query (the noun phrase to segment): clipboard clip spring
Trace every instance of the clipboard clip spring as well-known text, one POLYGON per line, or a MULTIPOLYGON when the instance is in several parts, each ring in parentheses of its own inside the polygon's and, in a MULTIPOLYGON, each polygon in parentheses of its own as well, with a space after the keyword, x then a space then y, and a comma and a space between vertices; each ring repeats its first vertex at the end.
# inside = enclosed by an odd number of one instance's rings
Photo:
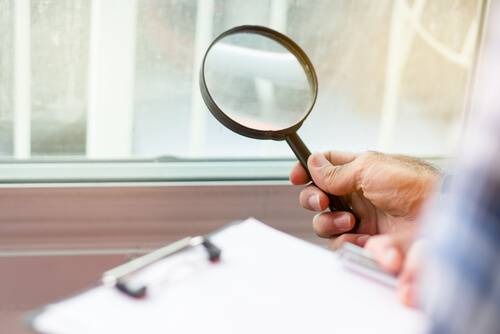
POLYGON ((188 237, 169 245, 154 251, 108 271, 103 274, 101 280, 104 286, 115 287, 122 292, 134 298, 141 298, 146 295, 147 287, 144 285, 137 288, 133 288, 128 285, 126 279, 128 275, 141 269, 163 258, 191 247, 202 245, 208 254, 208 260, 212 262, 218 261, 222 250, 213 244, 208 237, 200 236, 196 237, 188 237))

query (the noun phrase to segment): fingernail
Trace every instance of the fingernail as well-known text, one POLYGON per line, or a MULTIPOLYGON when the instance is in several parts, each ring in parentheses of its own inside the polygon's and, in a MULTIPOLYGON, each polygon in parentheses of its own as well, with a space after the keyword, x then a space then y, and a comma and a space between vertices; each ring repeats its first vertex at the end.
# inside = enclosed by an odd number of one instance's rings
POLYGON ((341 231, 347 231, 351 229, 351 225, 349 216, 345 214, 337 217, 333 220, 334 225, 341 231))
POLYGON ((319 211, 321 210, 320 199, 318 194, 309 196, 308 203, 311 209, 319 211))
POLYGON ((359 236, 356 240, 356 244, 360 246, 360 247, 364 247, 364 246, 370 237, 370 235, 361 235, 363 236, 359 236))

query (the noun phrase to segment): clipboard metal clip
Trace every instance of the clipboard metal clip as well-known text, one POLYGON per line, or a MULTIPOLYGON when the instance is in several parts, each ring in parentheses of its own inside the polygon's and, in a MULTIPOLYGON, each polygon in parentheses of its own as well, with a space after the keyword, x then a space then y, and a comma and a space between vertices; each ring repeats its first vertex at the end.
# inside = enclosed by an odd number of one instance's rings
POLYGON ((103 273, 101 280, 104 286, 111 287, 115 287, 122 292, 132 297, 141 298, 146 296, 147 286, 143 285, 137 288, 133 288, 128 285, 126 280, 127 276, 163 258, 191 247, 202 245, 207 252, 209 261, 214 262, 219 261, 221 250, 210 241, 207 237, 201 236, 195 237, 188 237, 135 259, 122 265, 103 273))

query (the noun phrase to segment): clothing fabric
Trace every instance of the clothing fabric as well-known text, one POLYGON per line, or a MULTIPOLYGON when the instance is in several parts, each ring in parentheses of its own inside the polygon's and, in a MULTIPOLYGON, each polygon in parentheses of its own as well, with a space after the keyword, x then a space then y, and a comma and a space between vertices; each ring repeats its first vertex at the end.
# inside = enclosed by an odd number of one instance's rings
POLYGON ((466 140, 467 144, 459 160, 457 172, 454 176, 452 195, 442 201, 437 211, 428 215, 425 225, 425 233, 429 240, 423 284, 422 307, 426 308, 433 321, 432 333, 440 334, 455 333, 500 333, 500 63, 500 5, 492 3, 488 29, 485 42, 484 57, 480 67, 478 104, 473 112, 474 118, 470 120, 470 126, 466 140))

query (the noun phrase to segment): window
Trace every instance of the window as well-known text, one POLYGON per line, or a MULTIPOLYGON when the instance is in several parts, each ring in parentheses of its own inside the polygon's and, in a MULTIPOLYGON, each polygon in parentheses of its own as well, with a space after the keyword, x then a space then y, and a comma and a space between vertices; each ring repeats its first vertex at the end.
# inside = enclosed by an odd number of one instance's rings
POLYGON ((389 1, 259 0, 250 2, 238 0, 114 0, 102 1, 0 0, 0 155, 8 160, 73 157, 89 159, 131 159, 161 157, 194 158, 291 158, 292 154, 284 142, 256 141, 236 135, 219 124, 204 107, 198 88, 198 68, 206 48, 218 34, 236 25, 251 24, 270 26, 290 36, 306 51, 315 66, 319 80, 319 96, 315 107, 299 132, 311 151, 337 149, 359 151, 371 149, 430 157, 448 156, 454 151, 463 122, 466 99, 481 28, 482 1, 450 0, 446 1, 400 0, 389 1))

